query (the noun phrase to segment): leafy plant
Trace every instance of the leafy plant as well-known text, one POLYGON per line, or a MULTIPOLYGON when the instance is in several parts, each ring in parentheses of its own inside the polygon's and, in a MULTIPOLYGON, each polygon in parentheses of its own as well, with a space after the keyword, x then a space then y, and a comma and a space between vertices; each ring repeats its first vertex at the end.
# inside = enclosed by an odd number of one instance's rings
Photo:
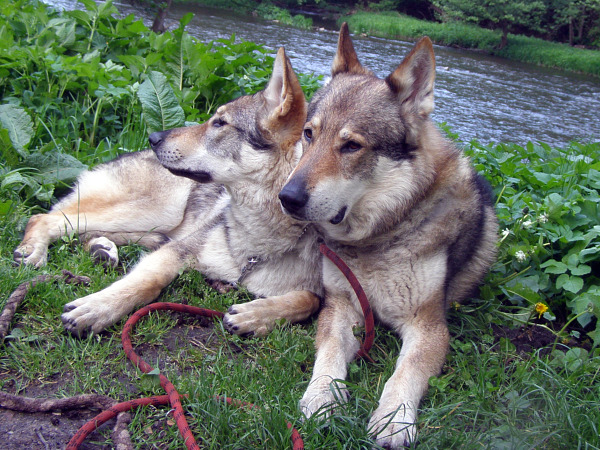
POLYGON ((268 20, 275 20, 284 24, 293 26, 297 28, 308 29, 312 28, 312 19, 304 16, 300 14, 292 16, 288 10, 280 8, 267 1, 260 3, 256 9, 256 13, 261 17, 268 20))
POLYGON ((566 149, 551 148, 547 145, 529 143, 524 147, 513 144, 483 145, 472 141, 468 148, 478 170, 488 177, 498 198, 496 207, 500 223, 500 253, 498 263, 494 266, 490 280, 482 290, 484 298, 502 297, 514 306, 514 319, 520 321, 530 320, 535 313, 549 325, 558 315, 562 338, 567 338, 561 325, 576 320, 596 345, 600 344, 600 240, 600 143, 581 144, 573 143, 566 149))
MULTIPOLYGON (((115 157, 119 153, 146 148, 148 132, 206 120, 218 106, 239 96, 261 90, 269 78, 273 60, 262 46, 249 42, 236 42, 235 37, 207 43, 200 42, 184 30, 193 15, 185 14, 176 30, 159 35, 152 32, 140 21, 131 16, 116 19, 117 11, 110 0, 101 4, 88 0, 82 1, 86 10, 58 12, 36 1, 20 0, 0 5, 0 137, 3 167, 0 171, 0 201, 6 206, 10 197, 48 207, 56 189, 65 189, 82 170, 115 157)), ((319 87, 315 77, 303 76, 308 95, 319 87)))

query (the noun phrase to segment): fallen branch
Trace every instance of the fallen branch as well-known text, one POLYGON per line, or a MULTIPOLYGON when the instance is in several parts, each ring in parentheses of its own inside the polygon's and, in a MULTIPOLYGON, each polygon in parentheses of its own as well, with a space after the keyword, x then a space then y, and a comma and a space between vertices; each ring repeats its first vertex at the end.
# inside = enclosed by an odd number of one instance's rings
POLYGON ((7 334, 11 322, 18 307, 22 303, 30 289, 40 283, 56 280, 62 280, 69 284, 78 284, 89 285, 91 281, 90 278, 83 276, 77 276, 67 270, 63 270, 61 275, 57 275, 53 276, 49 275, 40 275, 31 280, 21 284, 17 288, 10 296, 0 316, 0 340, 3 340, 7 334))
POLYGON ((7 409, 26 413, 45 412, 79 409, 84 408, 103 409, 107 409, 117 403, 114 399, 106 396, 95 394, 85 394, 67 398, 37 398, 27 397, 10 394, 0 391, 0 407, 7 409))

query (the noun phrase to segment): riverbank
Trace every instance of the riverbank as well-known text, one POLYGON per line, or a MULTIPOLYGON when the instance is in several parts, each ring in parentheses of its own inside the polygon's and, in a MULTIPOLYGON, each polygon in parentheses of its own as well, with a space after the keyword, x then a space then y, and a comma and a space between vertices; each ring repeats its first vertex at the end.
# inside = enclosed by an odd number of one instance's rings
MULTIPOLYGON (((501 31, 481 28, 473 25, 458 23, 440 23, 421 20, 394 12, 372 12, 360 11, 345 15, 336 10, 339 25, 344 21, 348 22, 351 32, 355 33, 402 40, 415 40, 425 35, 429 36, 435 44, 479 51, 511 60, 523 62, 600 77, 600 51, 577 48, 564 44, 551 42, 525 36, 509 34, 507 44, 502 50, 498 49, 501 39, 501 31)), ((312 26, 312 18, 276 6, 269 2, 262 2, 258 4, 244 0, 224 0, 217 6, 207 0, 188 0, 181 3, 192 3, 233 10, 258 16, 268 20, 274 20, 287 25, 308 29, 312 26)), ((330 15, 328 11, 323 10, 322 15, 330 15)))
POLYGON ((267 20, 271 20, 298 28, 305 29, 311 29, 313 25, 312 19, 302 14, 293 14, 293 12, 276 6, 268 1, 262 2, 258 4, 254 2, 245 0, 222 0, 216 5, 214 1, 204 0, 184 0, 178 2, 183 4, 190 3, 213 8, 225 9, 235 11, 239 13, 257 16, 267 20))
POLYGON ((392 12, 385 13, 357 12, 340 20, 347 21, 352 32, 393 39, 413 40, 425 35, 429 36, 436 44, 467 49, 472 49, 508 59, 597 76, 600 76, 600 51, 589 50, 571 47, 565 44, 555 43, 520 35, 508 34, 508 43, 503 49, 498 50, 502 32, 459 23, 447 24, 424 21, 392 12))

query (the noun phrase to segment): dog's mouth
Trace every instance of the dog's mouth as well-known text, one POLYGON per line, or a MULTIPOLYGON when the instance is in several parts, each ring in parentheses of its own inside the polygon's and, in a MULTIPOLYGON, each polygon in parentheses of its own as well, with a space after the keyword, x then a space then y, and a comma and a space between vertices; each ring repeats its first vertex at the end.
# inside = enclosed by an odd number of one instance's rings
POLYGON ((185 170, 181 170, 168 168, 171 173, 177 176, 185 177, 197 182, 202 183, 208 183, 212 181, 212 177, 210 173, 204 171, 194 172, 185 170))
POLYGON ((344 218, 346 214, 347 210, 347 206, 345 206, 341 208, 335 217, 333 217, 330 221, 331 224, 336 225, 340 223, 344 218))

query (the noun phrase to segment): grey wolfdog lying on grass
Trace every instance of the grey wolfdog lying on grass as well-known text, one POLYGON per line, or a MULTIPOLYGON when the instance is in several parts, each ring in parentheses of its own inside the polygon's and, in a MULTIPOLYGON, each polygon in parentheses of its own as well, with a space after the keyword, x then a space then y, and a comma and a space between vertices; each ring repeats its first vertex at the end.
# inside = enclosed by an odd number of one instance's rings
POLYGON ((78 232, 92 252, 100 258, 116 262, 115 246, 135 241, 155 250, 143 258, 131 272, 105 289, 66 304, 61 318, 65 328, 76 335, 100 332, 136 309, 156 299, 162 290, 185 268, 197 269, 209 278, 242 284, 253 294, 262 298, 232 307, 223 321, 230 332, 265 334, 282 318, 294 322, 306 319, 318 309, 321 295, 321 263, 314 229, 282 213, 277 195, 299 158, 299 142, 306 115, 306 103, 302 90, 284 50, 280 49, 275 60, 273 74, 266 88, 255 95, 241 97, 219 108, 214 116, 204 124, 154 133, 149 138, 153 150, 126 155, 82 174, 70 195, 56 204, 49 213, 33 216, 28 223, 23 240, 13 254, 16 261, 39 266, 45 263, 49 243, 72 231, 78 232))

